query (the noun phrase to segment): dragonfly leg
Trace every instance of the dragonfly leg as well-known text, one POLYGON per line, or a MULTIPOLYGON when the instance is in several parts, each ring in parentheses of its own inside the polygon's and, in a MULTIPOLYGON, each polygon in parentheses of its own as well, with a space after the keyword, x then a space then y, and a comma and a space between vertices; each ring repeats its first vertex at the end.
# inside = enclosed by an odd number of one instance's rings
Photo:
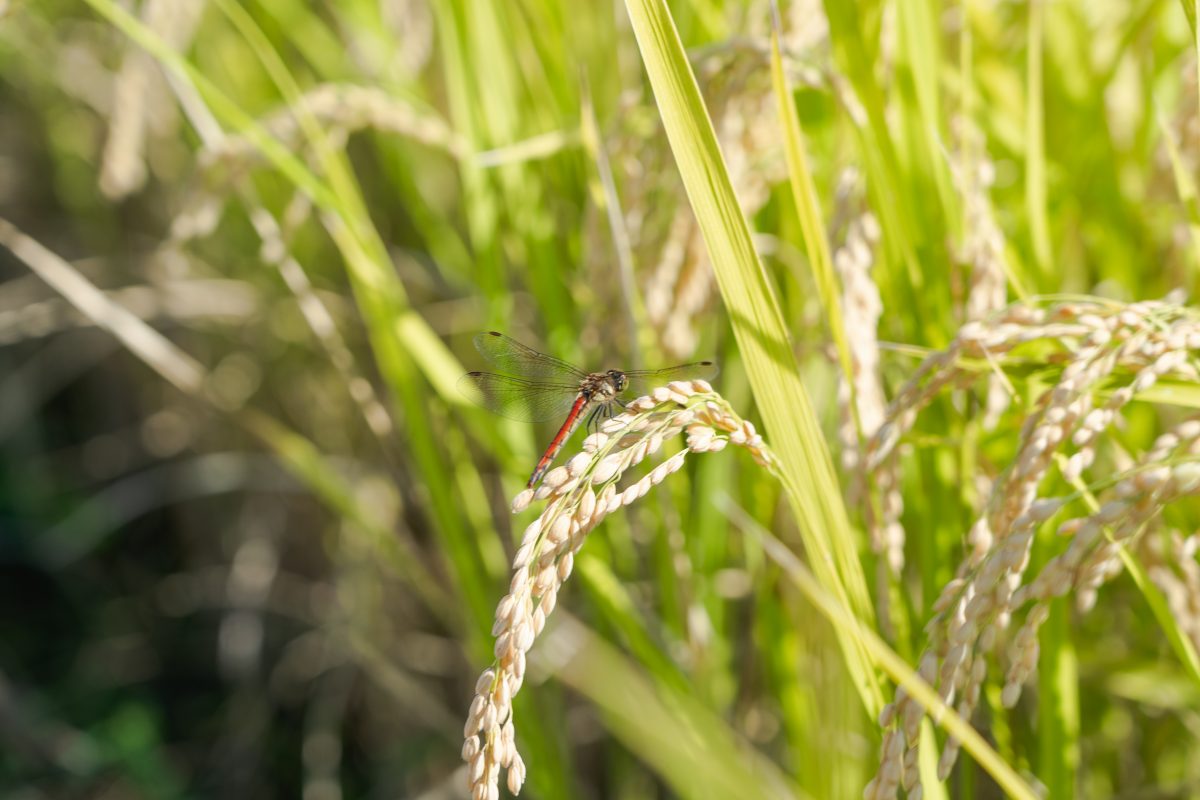
POLYGON ((597 419, 599 415, 603 410, 605 406, 603 405, 599 405, 591 411, 586 420, 586 429, 590 432, 594 432, 597 426, 597 419))

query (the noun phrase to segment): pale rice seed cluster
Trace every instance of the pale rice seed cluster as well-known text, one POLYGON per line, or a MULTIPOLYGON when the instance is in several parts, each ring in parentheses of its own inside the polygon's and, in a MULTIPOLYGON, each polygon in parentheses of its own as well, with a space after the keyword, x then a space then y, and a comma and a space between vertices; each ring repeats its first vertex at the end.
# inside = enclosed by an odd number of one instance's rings
MULTIPOLYGON (((1012 596, 1012 606, 1017 609, 1029 601, 1034 603, 1009 647, 1009 667, 1003 692, 1003 703, 1010 707, 1017 702, 1023 685, 1036 667, 1038 652, 1037 629, 1047 617, 1049 600, 1075 590, 1077 607, 1085 611, 1094 607, 1098 587, 1121 570, 1119 549, 1142 530, 1161 509, 1172 502, 1200 491, 1200 429, 1200 419, 1190 419, 1163 435, 1136 467, 1126 472, 1105 494, 1106 501, 1090 515, 1067 520, 1058 526, 1057 534, 1071 538, 1066 550, 1049 561, 1035 579, 1017 589, 1012 596)), ((1051 513, 1070 499, 1065 497, 1041 501, 1051 513)), ((1194 615, 1185 613, 1179 621, 1194 620, 1194 615)), ((1195 576, 1197 565, 1193 560, 1190 565, 1195 576)), ((1188 566, 1185 560, 1179 562, 1185 572, 1188 566)))
MULTIPOLYGON (((961 164, 952 174, 963 201, 964 233, 960 256, 962 263, 969 269, 968 286, 964 307, 965 319, 969 321, 985 320, 1007 304, 1007 275, 1004 237, 994 215, 989 192, 995 180, 995 165, 983 154, 977 162, 961 164)), ((1008 407, 1010 400, 1009 389, 997 374, 988 377, 983 426, 985 430, 992 430, 1008 407)), ((964 153, 982 152, 985 138, 975 125, 965 122, 960 127, 964 128, 964 153)))
MULTIPOLYGON (((146 149, 151 135, 164 140, 178 135, 178 117, 161 70, 155 59, 142 49, 130 43, 127 47, 122 64, 113 81, 107 135, 100 166, 99 187, 106 197, 116 200, 129 196, 143 187, 149 174, 146 149)), ((146 0, 140 11, 142 22, 176 51, 183 52, 192 40, 204 9, 204 2, 181 2, 177 0, 146 0)))
POLYGON ((706 381, 698 380, 672 383, 630 403, 625 411, 585 439, 580 453, 548 472, 539 488, 523 490, 511 503, 514 514, 524 510, 535 500, 547 501, 542 513, 526 529, 513 561, 513 575, 509 593, 498 603, 493 629, 495 662, 480 675, 464 729, 464 755, 472 800, 497 800, 501 771, 505 769, 507 786, 514 795, 520 792, 527 770, 516 748, 512 701, 525 679, 526 656, 555 606, 559 590, 572 572, 574 557, 593 528, 608 515, 646 495, 652 487, 681 468, 688 453, 718 452, 731 443, 746 448, 761 465, 773 469, 774 459, 751 423, 738 417, 706 381), (661 449, 663 442, 685 433, 687 446, 658 464, 647 474, 620 491, 617 486, 624 473, 661 449))
MULTIPOLYGON (((847 495, 850 504, 864 506, 866 526, 873 552, 885 555, 880 561, 880 602, 885 602, 887 573, 897 574, 902 568, 904 534, 899 522, 904 503, 892 471, 878 470, 872 476, 881 511, 865 501, 868 496, 865 471, 860 468, 864 455, 863 446, 884 420, 885 401, 880 368, 878 325, 883 308, 878 289, 870 273, 881 232, 874 216, 867 212, 852 219, 848 225, 844 243, 834 253, 833 262, 843 288, 841 300, 844 326, 851 359, 853 388, 839 372, 838 398, 841 415, 839 426, 842 468, 848 477, 847 495), (857 412, 857 417, 849 411, 852 398, 857 412)), ((881 620, 889 615, 881 612, 881 620)))
POLYGON ((858 428, 852 415, 847 412, 852 393, 850 384, 839 374, 838 399, 842 414, 839 431, 842 448, 842 466, 848 475, 862 474, 857 470, 861 459, 860 430, 864 441, 874 434, 883 420, 886 405, 880 373, 880 358, 878 326, 883 309, 881 297, 871 274, 881 233, 878 222, 870 212, 865 212, 849 223, 843 244, 833 253, 833 262, 842 287, 842 308, 845 331, 851 356, 853 393, 858 415, 858 428))
MULTIPOLYGON (((980 151, 979 161, 953 165, 952 175, 964 202, 964 234, 959 256, 969 272, 963 312, 968 322, 980 322, 999 312, 1005 304, 1007 280, 1004 259, 1004 237, 994 217, 988 192, 994 180, 994 165, 981 153, 983 135, 968 123, 960 123, 963 153, 980 151)), ((899 487, 899 451, 891 446, 884 458, 876 460, 868 469, 878 503, 866 503, 867 526, 875 552, 885 554, 884 564, 896 575, 903 569, 906 534, 901 522, 904 506, 899 487)), ((987 375, 984 429, 992 429, 1009 404, 1009 388, 1000 375, 987 375)), ((872 437, 880 425, 876 422, 870 429, 864 424, 864 436, 872 437)), ((881 586, 878 595, 881 606, 886 602, 886 587, 881 586)), ((928 397, 935 396, 942 386, 938 385, 928 397)), ((886 623, 889 616, 881 611, 881 619, 886 623)), ((985 348, 984 357, 991 358, 991 352, 985 348)), ((852 480, 864 481, 866 476, 852 480)), ((975 379, 967 376, 968 383, 975 379)))
MULTIPOLYGON (((717 134, 739 202, 748 217, 753 217, 769 199, 771 186, 781 178, 784 166, 777 143, 774 100, 768 86, 757 86, 747 77, 741 80, 714 69, 723 61, 710 58, 701 69, 701 78, 710 87, 719 86, 722 98, 716 118, 717 134)), ((714 278, 698 225, 690 212, 675 214, 653 272, 648 277, 645 288, 647 318, 660 333, 662 343, 669 353, 678 356, 695 351, 697 339, 693 321, 711 300, 714 278)))
MULTIPOLYGON (((1030 581, 1025 576, 1035 531, 1077 497, 1039 497, 1039 486, 1056 463, 1067 482, 1078 482, 1095 460, 1098 442, 1131 400, 1167 376, 1193 381, 1200 377, 1188 351, 1200 348, 1200 319, 1167 301, 1126 304, 1095 302, 1013 305, 986 321, 968 323, 946 350, 927 358, 889 407, 885 422, 868 446, 868 469, 879 469, 914 422, 917 412, 945 388, 969 386, 988 372, 978 364, 997 364, 1022 346, 1037 343, 1039 360, 1063 365, 1059 382, 1036 399, 1024 423, 1013 463, 993 484, 982 511, 968 533, 969 552, 933 606, 935 614, 925 628, 929 644, 919 660, 919 673, 966 719, 974 712, 987 671, 987 658, 1008 638, 1004 704, 1013 705, 1037 663, 1037 629, 1048 616, 1048 600, 1073 591, 1085 610, 1094 602, 1096 589, 1119 569, 1118 545, 1141 531, 1167 503, 1200 491, 1200 465, 1192 460, 1200 451, 1200 421, 1188 420, 1160 438, 1151 450, 1102 493, 1099 509, 1060 524, 1057 531, 1071 542, 1030 581), (1015 635, 1007 636, 1015 613, 1032 603, 1015 635)), ((865 798, 894 798, 902 786, 910 799, 923 796, 916 765, 919 729, 924 710, 900 689, 879 718, 885 730, 879 771, 864 793, 865 798)), ((938 770, 944 780, 954 765, 959 745, 952 737, 944 747, 938 770)))
POLYGON ((1158 534, 1141 537, 1138 556, 1146 568, 1147 574, 1165 598, 1168 608, 1178 624, 1181 631, 1191 641, 1193 648, 1200 652, 1200 565, 1197 561, 1197 554, 1200 550, 1200 534, 1182 535, 1178 530, 1166 530, 1158 534))

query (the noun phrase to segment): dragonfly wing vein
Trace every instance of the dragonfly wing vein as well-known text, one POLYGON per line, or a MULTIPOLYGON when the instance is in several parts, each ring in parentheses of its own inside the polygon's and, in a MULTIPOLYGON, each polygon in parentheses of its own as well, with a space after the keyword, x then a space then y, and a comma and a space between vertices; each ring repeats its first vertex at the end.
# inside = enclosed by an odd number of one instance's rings
POLYGON ((478 334, 474 339, 476 348, 491 365, 502 373, 530 378, 539 378, 558 383, 575 383, 586 377, 586 373, 567 362, 534 350, 501 333, 494 331, 478 334))
POLYGON ((624 373, 629 383, 628 395, 644 394, 658 386, 662 386, 674 380, 701 379, 709 380, 717 375, 718 369, 716 364, 710 361, 700 361, 657 370, 643 370, 631 371, 624 373))
POLYGON ((459 389, 467 398, 501 416, 523 422, 541 422, 563 418, 570 409, 579 393, 578 385, 541 382, 484 372, 473 372, 465 375, 458 382, 459 389))

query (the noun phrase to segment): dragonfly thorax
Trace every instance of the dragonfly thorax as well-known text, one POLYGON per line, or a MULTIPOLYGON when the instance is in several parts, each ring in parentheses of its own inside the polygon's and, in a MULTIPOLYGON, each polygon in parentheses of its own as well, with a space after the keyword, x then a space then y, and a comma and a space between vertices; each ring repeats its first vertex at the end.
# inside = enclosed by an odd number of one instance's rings
POLYGON ((581 381, 580 392, 593 401, 602 402, 611 401, 621 392, 625 389, 628 383, 628 378, 624 373, 618 370, 610 370, 606 372, 591 373, 585 379, 581 381))

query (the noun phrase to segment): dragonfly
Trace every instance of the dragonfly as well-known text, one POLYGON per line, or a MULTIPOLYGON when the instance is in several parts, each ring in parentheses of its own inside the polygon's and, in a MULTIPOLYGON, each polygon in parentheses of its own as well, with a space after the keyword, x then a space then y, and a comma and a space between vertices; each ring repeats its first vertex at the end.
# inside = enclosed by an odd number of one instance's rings
POLYGON ((709 378, 717 373, 713 361, 700 361, 657 370, 610 370, 587 372, 565 361, 532 349, 495 330, 477 334, 474 341, 477 350, 497 372, 471 371, 461 377, 458 384, 460 392, 476 403, 503 417, 531 423, 565 419, 538 462, 526 485, 530 489, 539 482, 575 429, 586 420, 588 427, 615 416, 626 405, 620 396, 631 388, 641 393, 663 383, 684 377, 709 378))

